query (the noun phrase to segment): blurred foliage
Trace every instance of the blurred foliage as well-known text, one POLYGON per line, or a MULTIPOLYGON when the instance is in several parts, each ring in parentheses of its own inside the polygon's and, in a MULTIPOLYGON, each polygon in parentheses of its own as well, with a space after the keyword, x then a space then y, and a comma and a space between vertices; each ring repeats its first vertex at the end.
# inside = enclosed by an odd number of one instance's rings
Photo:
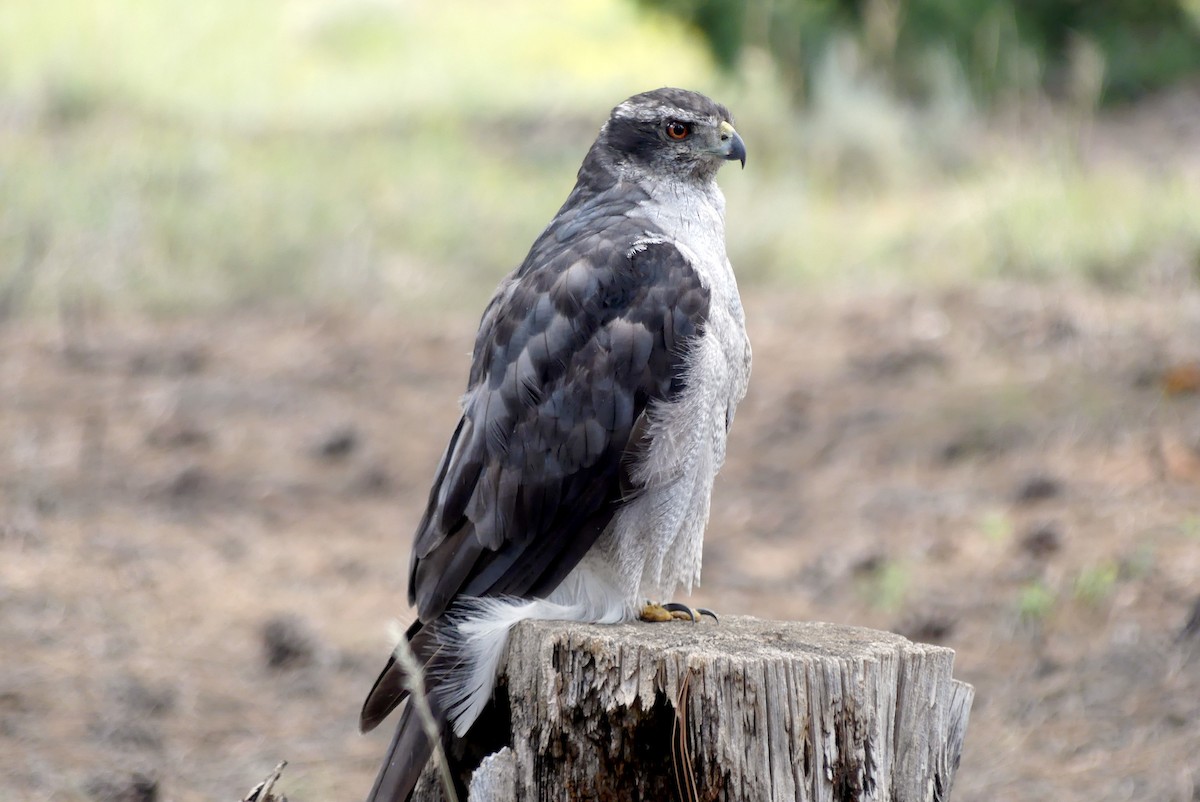
POLYGON ((1003 512, 991 511, 983 516, 980 522, 980 529, 988 540, 995 543, 1005 543, 1012 539, 1013 525, 1010 519, 1003 512))
POLYGON ((1025 0, 646 0, 640 4, 681 19, 702 33, 719 65, 733 67, 746 46, 766 48, 800 97, 809 97, 813 76, 837 41, 852 41, 873 71, 908 96, 919 99, 938 88, 940 71, 947 56, 981 100, 1039 88, 1058 96, 1079 97, 1089 101, 1130 99, 1200 71, 1200 4, 1193 0, 1025 0))
POLYGON ((1074 585, 1074 595, 1076 599, 1089 606, 1096 607, 1108 600, 1113 595, 1117 581, 1119 577, 1118 567, 1115 562, 1108 560, 1082 569, 1076 577, 1074 585))
MULTIPOLYGON (((641 12, 628 0, 439 3, 435 0, 153 0, 0 3, 0 316, 83 303, 171 312, 280 299, 355 304, 395 301, 412 311, 478 307, 566 197, 583 154, 611 106, 632 93, 668 83, 701 90, 730 105, 750 152, 749 165, 720 178, 728 203, 730 255, 743 282, 934 283, 1010 278, 1048 280, 1078 277, 1118 288, 1148 273, 1166 276, 1200 269, 1200 182, 1193 162, 1155 169, 1142 133, 1101 161, 1085 155, 1095 115, 1033 104, 1035 117, 1005 123, 980 115, 961 86, 952 82, 930 103, 912 104, 833 57, 814 77, 814 104, 799 112, 791 105, 787 78, 759 51, 744 54, 737 80, 721 77, 700 40, 675 18, 641 12)), ((762 22, 747 13, 745 39, 762 22)))
POLYGON ((417 308, 446 299, 480 305, 501 275, 514 266, 568 192, 580 159, 611 105, 635 92, 668 82, 704 86, 715 74, 701 44, 677 22, 646 20, 625 0, 529 0, 515 5, 463 0, 452 7, 432 0, 206 0, 202 4, 179 0, 55 0, 43 3, 0 3, 0 307, 47 309, 80 299, 163 311, 291 298, 357 303, 386 296, 417 308), (614 38, 624 43, 619 61, 609 58, 614 38))
POLYGON ((1017 611, 1020 619, 1024 622, 1035 624, 1043 623, 1053 611, 1057 602, 1056 593, 1040 580, 1025 584, 1019 591, 1017 602, 1017 611))
POLYGON ((912 572, 910 566, 898 560, 883 557, 877 564, 869 566, 858 582, 859 595, 875 609, 893 613, 902 609, 911 589, 912 583, 912 572))

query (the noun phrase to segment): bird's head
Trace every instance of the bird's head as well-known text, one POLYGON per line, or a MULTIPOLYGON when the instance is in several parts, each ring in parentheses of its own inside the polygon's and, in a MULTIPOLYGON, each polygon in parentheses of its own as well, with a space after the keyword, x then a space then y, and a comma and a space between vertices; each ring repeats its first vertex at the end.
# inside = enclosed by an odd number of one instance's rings
POLYGON ((662 88, 633 96, 616 107, 602 129, 596 144, 613 162, 655 175, 668 175, 699 180, 710 180, 725 161, 738 160, 744 168, 746 157, 745 145, 733 126, 730 113, 724 106, 696 92, 673 88, 662 88))

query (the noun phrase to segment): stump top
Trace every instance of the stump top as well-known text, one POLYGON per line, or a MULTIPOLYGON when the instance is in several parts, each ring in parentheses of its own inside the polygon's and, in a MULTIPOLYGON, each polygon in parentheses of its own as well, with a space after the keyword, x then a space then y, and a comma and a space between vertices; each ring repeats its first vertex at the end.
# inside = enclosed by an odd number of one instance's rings
POLYGON ((624 647, 648 649, 660 652, 684 652, 691 656, 714 656, 760 658, 806 655, 817 658, 860 658, 900 652, 951 652, 944 647, 914 643, 897 634, 859 627, 817 622, 774 621, 742 616, 723 616, 719 623, 707 619, 694 623, 679 621, 660 623, 637 622, 613 625, 552 621, 527 621, 520 624, 543 636, 567 637, 573 642, 607 651, 624 647))

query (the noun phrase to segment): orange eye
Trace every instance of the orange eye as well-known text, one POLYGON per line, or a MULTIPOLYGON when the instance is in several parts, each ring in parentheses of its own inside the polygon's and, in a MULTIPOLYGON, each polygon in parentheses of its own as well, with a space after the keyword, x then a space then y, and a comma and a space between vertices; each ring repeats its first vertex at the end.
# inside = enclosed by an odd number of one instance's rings
POLYGON ((690 126, 684 123, 677 121, 672 121, 667 123, 665 130, 669 138, 676 140, 682 140, 688 137, 690 133, 690 126))

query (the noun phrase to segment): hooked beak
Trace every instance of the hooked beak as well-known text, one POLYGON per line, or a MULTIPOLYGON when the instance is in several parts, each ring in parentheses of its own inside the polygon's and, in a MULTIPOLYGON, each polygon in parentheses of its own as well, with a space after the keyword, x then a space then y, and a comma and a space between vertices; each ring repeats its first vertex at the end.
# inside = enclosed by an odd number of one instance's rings
POLYGON ((728 122, 722 121, 719 127, 720 137, 720 144, 718 152, 726 160, 738 160, 744 170, 746 159, 746 151, 745 144, 732 125, 728 122))

